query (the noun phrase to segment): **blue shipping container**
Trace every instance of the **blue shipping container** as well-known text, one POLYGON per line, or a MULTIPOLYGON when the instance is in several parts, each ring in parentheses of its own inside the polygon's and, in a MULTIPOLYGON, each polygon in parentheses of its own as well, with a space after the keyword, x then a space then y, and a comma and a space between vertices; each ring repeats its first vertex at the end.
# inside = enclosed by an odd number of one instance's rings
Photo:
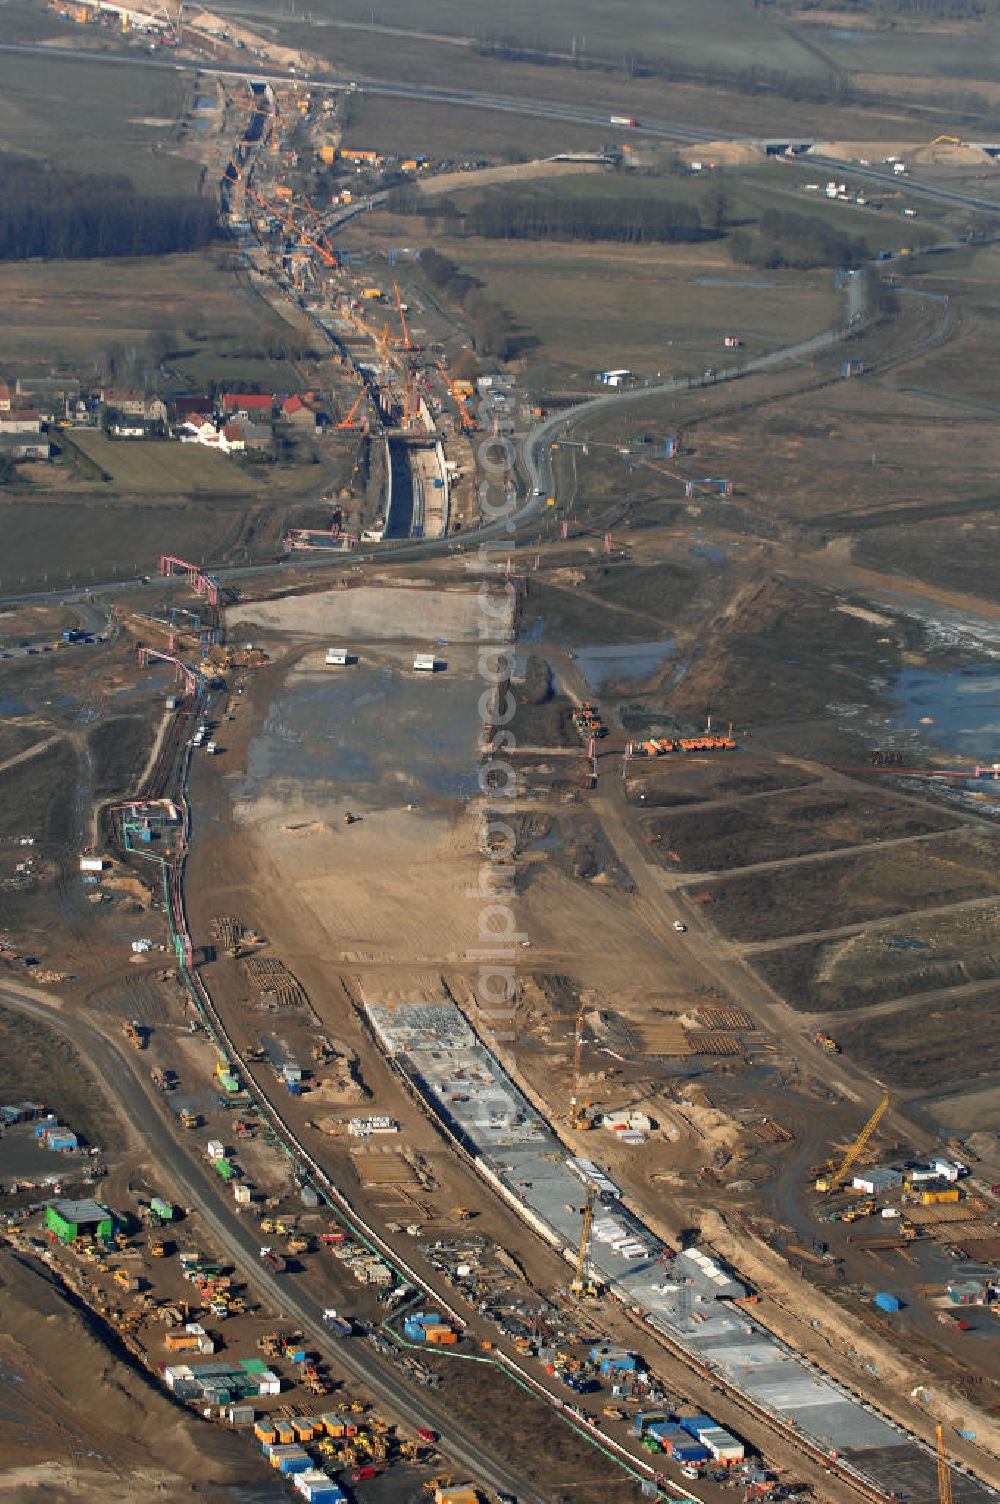
POLYGON ((654 1421, 644 1429, 651 1435, 662 1441, 669 1438, 676 1439, 690 1440, 688 1434, 677 1423, 665 1421, 654 1421))
POLYGON ((902 1309, 902 1302, 898 1297, 888 1292, 878 1292, 875 1297, 875 1305, 880 1309, 887 1312, 896 1312, 902 1309))
POLYGON ((634 1371, 637 1367, 637 1360, 635 1355, 630 1353, 608 1355, 601 1359, 600 1366, 601 1373, 606 1376, 618 1371, 634 1371))
POLYGON ((289 1475, 308 1470, 314 1466, 309 1456, 304 1451, 296 1454, 284 1456, 280 1458, 278 1466, 283 1475, 289 1475))
POLYGON ((692 1439, 683 1442, 679 1441, 674 1442, 670 1441, 664 1443, 665 1448, 672 1457, 681 1462, 694 1464, 706 1462, 711 1456, 708 1448, 692 1439))
POLYGON ((682 1416, 678 1417, 681 1427, 692 1436, 698 1438, 699 1432, 716 1428, 718 1423, 707 1415, 701 1414, 692 1416, 682 1416))

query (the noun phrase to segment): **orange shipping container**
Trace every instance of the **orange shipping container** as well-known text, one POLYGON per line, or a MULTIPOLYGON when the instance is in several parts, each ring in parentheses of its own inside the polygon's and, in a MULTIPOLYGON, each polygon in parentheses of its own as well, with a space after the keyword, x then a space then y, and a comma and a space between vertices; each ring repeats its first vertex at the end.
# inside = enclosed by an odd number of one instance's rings
POLYGON ((198 1346, 198 1339, 197 1335, 183 1331, 173 1331, 166 1334, 164 1340, 165 1345, 168 1350, 174 1352, 197 1350, 198 1346))
POLYGON ((425 1327, 425 1339, 428 1344, 435 1345, 445 1345, 454 1344, 457 1340, 456 1334, 448 1326, 425 1327))

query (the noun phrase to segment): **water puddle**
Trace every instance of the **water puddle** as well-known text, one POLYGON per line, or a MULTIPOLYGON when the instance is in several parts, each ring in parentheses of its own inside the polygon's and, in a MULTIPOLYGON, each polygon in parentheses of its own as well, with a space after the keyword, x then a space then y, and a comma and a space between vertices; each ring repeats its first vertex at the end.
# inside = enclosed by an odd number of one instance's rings
POLYGON ((311 784, 310 795, 315 797, 325 783, 333 800, 343 795, 345 786, 422 789, 441 795, 470 795, 478 786, 475 748, 477 683, 443 672, 433 678, 412 676, 387 666, 340 670, 340 677, 303 676, 293 680, 272 704, 265 721, 250 747, 247 775, 238 796, 252 799, 268 791, 268 784, 289 780, 311 784), (398 755, 400 728, 405 728, 405 756, 398 755))
POLYGON ((576 648, 574 652, 575 663, 588 685, 595 691, 601 690, 606 684, 620 680, 637 681, 647 678, 659 669, 675 651, 676 643, 673 638, 643 643, 619 645, 592 645, 576 648))
POLYGON ((936 744, 982 763, 1000 762, 1000 667, 990 664, 944 671, 921 668, 905 668, 897 675, 892 686, 892 694, 901 707, 903 725, 920 729, 936 744))

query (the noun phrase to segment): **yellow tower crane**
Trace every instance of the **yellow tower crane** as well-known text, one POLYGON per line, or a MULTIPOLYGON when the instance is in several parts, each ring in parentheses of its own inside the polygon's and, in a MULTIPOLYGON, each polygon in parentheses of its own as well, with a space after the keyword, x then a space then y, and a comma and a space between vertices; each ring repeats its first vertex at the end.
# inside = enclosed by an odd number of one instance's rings
POLYGON ((939 1504, 953 1504, 951 1471, 944 1442, 944 1434, 942 1425, 938 1424, 936 1428, 938 1488, 939 1504))
POLYGON ((580 1243, 576 1262, 575 1273, 570 1288, 575 1293, 586 1293, 590 1287, 586 1278, 586 1269, 594 1211, 594 1192, 589 1188, 586 1203, 580 1210, 583 1218, 580 1243))
POLYGON ((833 1192, 839 1188, 856 1162, 875 1132, 890 1106, 890 1098, 887 1092, 881 1100, 839 1164, 832 1173, 820 1176, 815 1183, 816 1192, 833 1192))

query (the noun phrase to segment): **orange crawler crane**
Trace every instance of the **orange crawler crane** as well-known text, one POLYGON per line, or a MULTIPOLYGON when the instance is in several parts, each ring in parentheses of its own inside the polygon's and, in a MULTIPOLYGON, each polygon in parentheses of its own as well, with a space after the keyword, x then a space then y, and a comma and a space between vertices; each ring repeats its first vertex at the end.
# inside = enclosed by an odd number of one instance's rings
POLYGON ((338 259, 331 249, 325 247, 303 229, 285 212, 277 204, 269 202, 250 189, 253 198, 263 209, 281 222, 299 239, 300 243, 314 250, 326 267, 331 268, 339 265, 338 259))
POLYGON ((474 431, 476 425, 461 395, 456 389, 440 359, 436 363, 455 402, 459 409, 463 429, 468 432, 474 431))
POLYGON ((340 430, 353 428, 361 424, 354 421, 359 408, 365 399, 366 393, 365 389, 362 389, 345 418, 341 420, 335 425, 336 429, 340 430))
POLYGON ((393 281, 392 286, 396 298, 402 333, 402 346, 404 350, 409 351, 415 348, 411 339, 405 315, 404 307, 397 282, 393 281))

